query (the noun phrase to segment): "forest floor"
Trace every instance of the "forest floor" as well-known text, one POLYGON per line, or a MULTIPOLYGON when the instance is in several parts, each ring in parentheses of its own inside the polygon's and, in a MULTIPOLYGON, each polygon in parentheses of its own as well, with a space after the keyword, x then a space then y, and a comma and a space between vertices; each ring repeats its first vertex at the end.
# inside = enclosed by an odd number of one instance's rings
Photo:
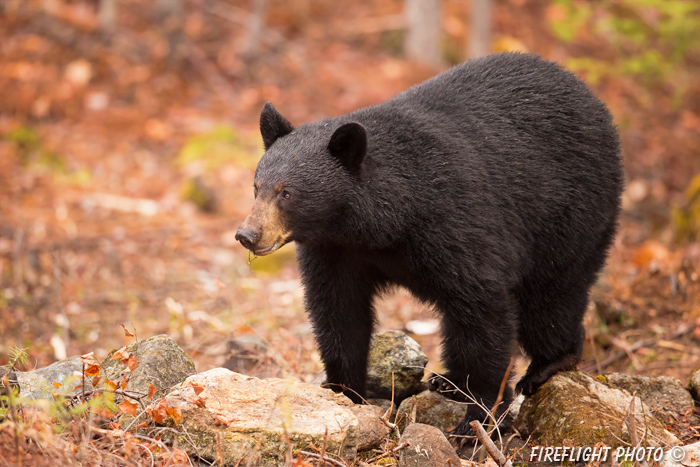
MULTIPOLYGON (((232 354, 231 339, 248 334, 263 344, 251 374, 258 376, 292 376, 310 382, 322 368, 305 312, 293 244, 266 258, 251 258, 233 237, 252 204, 253 171, 262 151, 257 125, 258 112, 268 99, 295 124, 342 113, 384 100, 440 71, 406 61, 395 50, 397 37, 385 23, 401 12, 401 2, 358 2, 355 11, 347 12, 331 1, 284 14, 274 12, 283 2, 273 0, 260 56, 247 61, 236 53, 245 35, 222 14, 191 6, 185 27, 187 58, 172 63, 163 37, 149 28, 138 0, 125 0, 119 23, 130 26, 110 41, 97 33, 94 14, 79 3, 67 3, 57 15, 0 12, 0 346, 0 365, 7 362, 11 347, 27 347, 33 369, 67 356, 92 352, 99 358, 130 341, 121 330, 122 323, 143 339, 163 332, 173 337, 195 360, 198 372, 224 364, 232 354), (358 25, 376 23, 378 32, 362 30, 358 25)), ((628 178, 620 229, 605 270, 592 293, 582 368, 593 373, 616 371, 677 377, 685 382, 700 363, 700 244, 676 241, 671 209, 686 204, 683 191, 700 168, 700 98, 700 79, 684 90, 686 98, 679 106, 667 86, 646 89, 633 77, 608 77, 591 83, 619 121, 628 178)), ((513 1, 496 4, 495 31, 501 41, 564 63, 574 56, 590 56, 613 61, 593 34, 566 45, 547 33, 552 12, 536 2, 513 1)), ((434 312, 401 290, 383 297, 378 304, 379 330, 406 329, 406 322, 436 320, 434 312)), ((461 1, 446 1, 446 29, 454 46, 466 34, 461 1)), ((429 356, 428 368, 440 371, 438 334, 412 334, 429 356)))

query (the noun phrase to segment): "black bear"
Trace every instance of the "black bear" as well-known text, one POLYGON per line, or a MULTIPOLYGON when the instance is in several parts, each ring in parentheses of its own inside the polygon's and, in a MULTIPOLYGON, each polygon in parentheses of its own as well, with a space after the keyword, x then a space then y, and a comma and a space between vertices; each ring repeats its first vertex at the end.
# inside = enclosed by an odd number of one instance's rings
MULTIPOLYGON (((434 306, 441 318, 445 375, 431 377, 429 387, 448 395, 468 394, 481 404, 471 404, 464 419, 451 434, 471 435, 470 420, 486 418, 483 407, 490 410, 496 401, 517 342, 532 360, 516 389, 530 396, 555 372, 574 367, 580 359, 584 337, 582 322, 590 289, 603 265, 616 228, 624 180, 618 135, 609 112, 582 81, 558 65, 534 55, 503 53, 465 62, 378 105, 295 127, 267 102, 260 116, 260 127, 266 152, 257 166, 254 183, 255 202, 236 238, 255 255, 269 254, 288 242, 296 242, 305 300, 330 385, 357 402, 364 396, 368 349, 375 319, 373 299, 394 284, 405 287, 421 300, 434 306)), ((506 386, 498 414, 512 401, 513 391, 506 386)))

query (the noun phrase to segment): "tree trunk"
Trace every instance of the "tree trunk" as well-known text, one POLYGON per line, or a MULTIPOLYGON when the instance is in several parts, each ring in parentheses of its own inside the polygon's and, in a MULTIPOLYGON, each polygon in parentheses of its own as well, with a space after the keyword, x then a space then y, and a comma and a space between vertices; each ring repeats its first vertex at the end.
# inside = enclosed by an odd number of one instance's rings
POLYGON ((404 46, 406 55, 409 59, 421 62, 437 67, 442 66, 441 33, 442 28, 441 5, 440 0, 405 0, 405 10, 407 25, 407 31, 404 46))
POLYGON ((178 67, 185 57, 184 30, 186 15, 185 5, 184 0, 156 0, 155 4, 158 20, 169 47, 168 60, 168 64, 173 67, 178 67))
POLYGON ((100 0, 98 4, 98 16, 100 28, 103 32, 110 33, 114 31, 116 20, 116 0, 100 0))
POLYGON ((491 33, 491 16, 492 0, 471 0, 471 16, 469 41, 467 49, 469 52, 469 58, 474 58, 484 56, 490 53, 491 33))
POLYGON ((262 36, 265 26, 265 16, 267 9, 268 0, 253 0, 248 32, 243 53, 244 57, 248 59, 255 59, 258 53, 262 36))

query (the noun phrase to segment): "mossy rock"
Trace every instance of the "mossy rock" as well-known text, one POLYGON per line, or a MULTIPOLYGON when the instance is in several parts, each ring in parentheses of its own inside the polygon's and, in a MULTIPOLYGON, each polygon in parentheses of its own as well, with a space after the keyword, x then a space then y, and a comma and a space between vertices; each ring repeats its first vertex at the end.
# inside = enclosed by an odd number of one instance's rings
MULTIPOLYGON (((531 436, 534 441, 547 446, 562 446, 565 440, 573 440, 575 446, 593 446, 601 442, 608 446, 616 447, 630 444, 630 434, 625 420, 628 416, 633 397, 626 391, 616 389, 599 380, 579 371, 557 373, 533 395, 525 399, 515 422, 515 426, 523 437, 531 436)), ((651 415, 649 407, 638 397, 634 397, 634 419, 637 440, 647 447, 664 447, 678 444, 678 440, 664 428, 663 424, 651 415)))

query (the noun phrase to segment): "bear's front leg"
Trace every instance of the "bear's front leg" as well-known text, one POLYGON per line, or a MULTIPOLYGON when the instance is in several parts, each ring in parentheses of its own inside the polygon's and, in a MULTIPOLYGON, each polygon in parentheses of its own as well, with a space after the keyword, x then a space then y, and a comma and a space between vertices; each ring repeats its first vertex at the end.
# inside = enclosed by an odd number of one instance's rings
POLYGON ((351 258, 332 250, 300 246, 298 250, 302 281, 304 285, 306 306, 313 326, 316 339, 326 372, 326 386, 337 392, 341 391, 356 403, 362 402, 365 396, 368 351, 374 323, 373 297, 379 286, 371 271, 365 270, 351 258))

